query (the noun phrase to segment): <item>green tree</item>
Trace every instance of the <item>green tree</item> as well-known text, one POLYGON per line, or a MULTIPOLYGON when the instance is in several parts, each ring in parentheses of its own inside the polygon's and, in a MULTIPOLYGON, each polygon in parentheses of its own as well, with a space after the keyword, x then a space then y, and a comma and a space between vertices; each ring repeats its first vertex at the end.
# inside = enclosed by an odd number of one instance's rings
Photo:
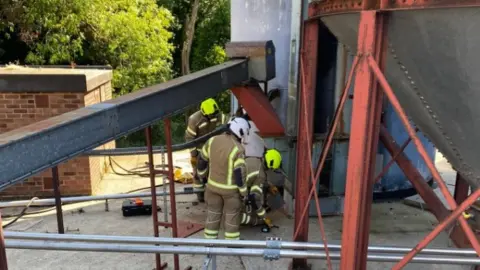
MULTIPOLYGON (((195 33, 195 37, 193 41, 192 54, 192 71, 196 71, 225 62, 227 58, 224 47, 226 43, 230 40, 230 0, 211 0, 202 3, 200 6, 198 24, 195 33)), ((215 97, 219 105, 224 112, 230 112, 230 91, 226 91, 219 94, 215 97)))
MULTIPOLYGON (((113 83, 118 96, 140 88, 167 80, 181 75, 181 53, 184 42, 186 20, 192 13, 193 0, 145 0, 141 1, 121 0, 1 0, 0 5, 0 29, 3 29, 0 38, 0 61, 6 63, 17 60, 21 64, 50 64, 109 65, 113 67, 114 77, 113 83)), ((192 71, 197 71, 226 61, 224 46, 229 39, 230 31, 230 11, 229 0, 200 0, 199 4, 189 63, 192 71)), ((172 127, 173 141, 177 143, 182 142, 185 128, 184 116, 180 115, 172 117, 172 127)), ((143 130, 118 140, 118 147, 145 145, 143 130)), ((225 113, 230 111, 230 99, 228 90, 215 97, 225 113)), ((154 124, 153 137, 155 144, 163 144, 165 140, 163 133, 163 123, 154 124)), ((198 109, 198 103, 192 106, 198 109)))
POLYGON ((90 64, 111 65, 114 70, 113 84, 117 94, 121 95, 155 83, 166 81, 172 77, 171 68, 172 58, 171 54, 174 48, 170 40, 172 36, 170 29, 173 19, 169 10, 157 6, 154 0, 135 1, 121 0, 24 0, 15 10, 16 18, 10 18, 10 23, 18 26, 24 42, 32 48, 26 57, 25 62, 29 64, 90 64))

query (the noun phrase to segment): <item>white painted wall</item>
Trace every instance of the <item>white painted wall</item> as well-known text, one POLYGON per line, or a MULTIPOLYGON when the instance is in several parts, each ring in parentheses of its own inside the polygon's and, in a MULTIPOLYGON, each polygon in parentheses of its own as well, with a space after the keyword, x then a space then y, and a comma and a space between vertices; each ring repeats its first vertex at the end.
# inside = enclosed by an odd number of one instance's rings
MULTIPOLYGON (((288 102, 288 90, 290 50, 290 36, 291 20, 292 16, 291 11, 291 6, 292 0, 231 0, 231 41, 253 41, 272 40, 276 49, 276 77, 272 80, 268 82, 268 89, 279 88, 281 91, 281 98, 274 106, 283 124, 286 125, 286 114, 288 102)), ((234 104, 233 109, 237 108, 234 104)))

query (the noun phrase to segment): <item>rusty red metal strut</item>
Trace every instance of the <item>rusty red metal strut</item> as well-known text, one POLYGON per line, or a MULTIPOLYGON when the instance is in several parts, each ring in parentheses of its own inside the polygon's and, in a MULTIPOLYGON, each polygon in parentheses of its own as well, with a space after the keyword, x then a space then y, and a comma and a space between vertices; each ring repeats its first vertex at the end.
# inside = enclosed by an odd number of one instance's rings
POLYGON ((480 195, 480 189, 478 189, 462 203, 445 219, 431 232, 408 253, 406 254, 404 258, 395 265, 392 269, 397 270, 402 269, 407 263, 411 261, 415 255, 423 249, 449 225, 456 219, 463 219, 459 216, 478 199, 480 195))
POLYGON ((443 204, 432 188, 428 184, 412 163, 404 153, 400 151, 399 147, 394 141, 393 137, 389 134, 386 128, 382 125, 380 129, 380 140, 386 149, 393 155, 393 153, 398 153, 396 160, 397 164, 402 170, 407 178, 412 184, 420 196, 429 207, 429 209, 437 219, 437 220, 441 221, 445 219, 450 213, 450 212, 443 204))
MULTIPOLYGON (((309 140, 313 135, 313 120, 315 96, 316 75, 317 64, 318 42, 318 21, 308 21, 303 24, 304 28, 301 51, 309 56, 308 61, 304 64, 308 67, 303 69, 304 76, 299 94, 305 97, 306 103, 301 102, 299 112, 298 124, 296 172, 295 199, 295 215, 294 228, 299 232, 294 237, 293 241, 300 241, 304 242, 308 241, 308 218, 299 219, 297 215, 303 211, 302 207, 309 202, 308 197, 308 191, 310 187, 310 183, 309 178, 311 177, 310 170, 311 164, 308 163, 309 157, 309 140), (308 134, 303 134, 308 130, 308 134)), ((292 268, 295 269, 299 268, 304 269, 308 268, 306 259, 301 258, 297 258, 292 260, 292 268)), ((302 65, 299 63, 300 69, 302 65)))
MULTIPOLYGON (((368 57, 368 63, 376 78, 381 85, 385 93, 393 107, 395 109, 413 141, 426 164, 432 174, 434 179, 437 183, 442 193, 445 197, 452 210, 456 209, 457 205, 453 197, 450 193, 446 185, 435 166, 433 162, 429 157, 423 145, 409 122, 405 112, 401 106, 393 91, 382 72, 373 58, 368 57)), ((479 256, 480 256, 480 244, 474 233, 464 218, 461 216, 458 220, 462 228, 479 256)))
MULTIPOLYGON (((331 270, 332 266, 330 255, 328 248, 328 244, 325 232, 324 225, 321 212, 320 203, 316 189, 314 184, 312 188, 314 192, 318 221, 320 229, 321 235, 324 245, 327 261, 328 269, 331 270)), ((306 129, 304 130, 308 146, 307 148, 308 158, 308 162, 310 169, 310 182, 313 184, 315 183, 315 179, 313 177, 312 147, 312 137, 308 135, 311 134, 308 125, 306 125, 306 129)), ((301 74, 302 88, 306 90, 304 74, 303 59, 303 54, 302 52, 300 59, 301 74)), ((306 106, 307 101, 306 99, 306 95, 302 94, 302 101, 304 105, 303 108, 303 112, 306 116, 307 113, 306 106)), ((307 203, 307 207, 304 208, 304 210, 309 208, 309 200, 307 203)))
MULTIPOLYGON (((343 109, 348 96, 348 91, 350 87, 351 83, 358 61, 358 57, 355 57, 354 61, 341 97, 339 103, 335 112, 331 127, 328 132, 326 140, 322 147, 321 155, 319 161, 317 165, 316 170, 314 181, 312 186, 306 203, 302 209, 299 219, 302 220, 304 219, 308 210, 309 204, 311 199, 314 194, 314 190, 318 181, 321 170, 322 170, 332 143, 335 131, 340 121, 341 117, 341 113, 343 109)), ((299 228, 297 228, 294 234, 294 240, 299 232, 299 228)))
POLYGON ((402 145, 394 155, 392 155, 391 160, 386 164, 381 172, 374 178, 373 182, 376 183, 386 174, 392 165, 396 162, 399 155, 404 152, 404 151, 408 145, 411 141, 411 138, 408 138, 402 145))
POLYGON ((457 204, 459 204, 463 202, 468 196, 470 187, 468 183, 466 181, 461 175, 461 174, 457 172, 455 187, 454 194, 454 198, 457 204))
MULTIPOLYGON (((170 194, 171 218, 172 235, 174 238, 178 237, 178 229, 177 216, 176 205, 174 173, 173 162, 172 143, 171 126, 171 122, 169 118, 164 120, 164 124, 167 150, 168 168, 169 192, 170 194)), ((178 254, 174 254, 174 269, 179 270, 179 259, 178 254)))
POLYGON ((353 270, 366 268, 371 206, 373 197, 373 180, 374 167, 378 142, 378 130, 380 123, 382 95, 374 81, 366 59, 366 55, 374 55, 381 59, 382 54, 375 51, 381 50, 378 32, 384 26, 377 18, 376 13, 371 11, 361 11, 358 39, 358 53, 359 61, 355 76, 354 99, 353 99, 351 131, 348 158, 343 224, 342 241, 341 260, 341 269, 353 270))
MULTIPOLYGON (((148 156, 149 164, 148 162, 150 181, 150 186, 152 197, 152 206, 153 228, 155 237, 159 237, 158 218, 157 198, 156 193, 156 188, 155 173, 153 153, 152 140, 152 130, 150 125, 145 129, 145 133, 147 148, 148 156)), ((160 270, 164 269, 169 265, 166 263, 162 264, 160 254, 155 254, 156 270, 160 270)))

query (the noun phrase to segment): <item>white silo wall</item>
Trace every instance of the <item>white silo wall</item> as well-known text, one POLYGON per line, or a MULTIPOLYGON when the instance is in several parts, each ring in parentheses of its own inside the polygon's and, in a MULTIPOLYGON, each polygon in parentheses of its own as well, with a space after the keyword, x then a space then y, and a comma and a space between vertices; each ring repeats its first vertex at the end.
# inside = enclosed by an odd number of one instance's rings
POLYGON ((273 40, 276 50, 276 77, 272 80, 268 82, 268 88, 271 89, 277 88, 281 90, 281 97, 279 102, 275 102, 274 106, 283 124, 286 124, 288 96, 290 57, 291 35, 290 31, 291 27, 292 9, 292 0, 231 0, 231 41, 250 41, 273 40))

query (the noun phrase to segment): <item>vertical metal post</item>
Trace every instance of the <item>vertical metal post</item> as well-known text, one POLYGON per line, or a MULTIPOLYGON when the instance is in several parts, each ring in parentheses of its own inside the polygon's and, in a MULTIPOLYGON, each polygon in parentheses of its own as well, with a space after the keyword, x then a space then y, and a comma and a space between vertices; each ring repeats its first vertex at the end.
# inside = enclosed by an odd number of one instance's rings
MULTIPOLYGON (((148 163, 150 179, 152 202, 152 210, 153 222, 154 236, 159 238, 158 219, 157 201, 156 192, 155 174, 154 165, 153 151, 152 142, 152 130, 150 125, 145 130, 145 134, 147 147, 148 157, 149 162, 148 163)), ((161 262, 160 254, 155 254, 156 266, 156 270, 160 270, 163 269, 161 262)))
MULTIPOLYGON (((8 265, 6 253, 5 238, 4 240, 3 226, 0 226, 0 266, 0 270, 8 270, 8 265)), ((2 222, 1 214, 0 212, 0 225, 4 222, 2 222)))
MULTIPOLYGON (((301 214, 303 209, 308 202, 310 187, 310 169, 312 165, 307 161, 309 160, 308 153, 309 141, 307 137, 303 134, 306 129, 311 133, 306 136, 313 137, 313 120, 315 96, 318 44, 318 20, 305 22, 304 29, 304 38, 302 46, 301 53, 305 55, 305 70, 304 68, 305 87, 300 87, 300 95, 305 95, 308 104, 300 103, 298 112, 299 112, 297 139, 296 181, 295 188, 295 231, 300 231, 292 241, 299 241, 308 242, 308 214, 301 219, 301 214)), ((307 264, 306 259, 293 259, 292 266, 293 269, 307 269, 307 264)))
POLYGON ((371 55, 380 56, 374 51, 382 48, 376 47, 377 37, 377 15, 375 11, 362 11, 359 24, 358 45, 358 53, 361 58, 356 72, 352 115, 351 134, 349 149, 347 172, 345 202, 345 210, 343 224, 342 242, 341 257, 341 269, 366 269, 366 265, 371 208, 373 188, 373 177, 378 139, 378 130, 380 123, 382 96, 373 79, 373 75, 369 67, 366 56, 371 55))
POLYGON ((64 234, 64 228, 63 215, 61 197, 59 176, 58 167, 56 166, 52 168, 52 181, 55 199, 56 211, 57 220, 58 232, 60 234, 64 234))
MULTIPOLYGON (((470 187, 468 184, 458 171, 457 173, 454 194, 454 199, 457 204, 460 204, 465 201, 468 197, 470 187)), ((467 237, 461 227, 457 223, 452 231, 449 236, 458 248, 472 248, 467 237)), ((480 266, 471 269, 480 270, 480 266)))
MULTIPOLYGON (((176 204, 174 174, 173 158, 172 147, 171 124, 170 119, 165 119, 164 124, 166 140, 167 153, 168 163, 168 177, 169 183, 170 201, 171 211, 172 235, 174 238, 178 237, 178 230, 177 217, 176 204)), ((174 254, 174 269, 179 270, 179 259, 178 254, 174 254)))
POLYGON ((468 196, 470 187, 466 181, 461 175, 461 174, 457 172, 455 188, 454 193, 454 198, 457 204, 461 204, 468 196))

